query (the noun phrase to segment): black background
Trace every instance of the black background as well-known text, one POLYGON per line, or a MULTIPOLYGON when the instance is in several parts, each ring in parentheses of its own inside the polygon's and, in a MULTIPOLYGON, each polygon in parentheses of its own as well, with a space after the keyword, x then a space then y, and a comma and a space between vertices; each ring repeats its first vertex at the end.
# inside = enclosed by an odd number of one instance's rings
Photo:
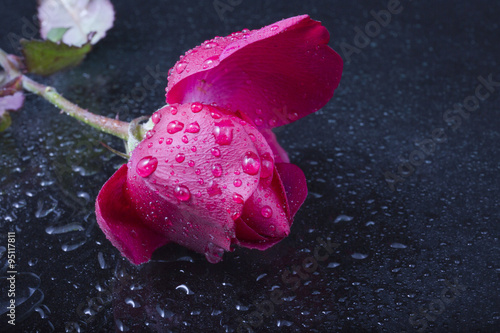
MULTIPOLYGON (((17 330, 28 332, 62 332, 78 324, 81 332, 127 331, 132 332, 247 332, 246 327, 258 332, 331 332, 336 331, 415 332, 493 332, 500 324, 499 288, 500 262, 499 255, 500 85, 467 118, 455 114, 454 130, 443 118, 447 111, 475 94, 479 75, 500 82, 500 3, 493 1, 401 1, 401 9, 380 32, 372 30, 369 44, 358 44, 356 28, 374 27, 371 12, 387 9, 387 1, 220 1, 232 8, 219 15, 212 1, 115 1, 116 24, 78 68, 37 80, 57 88, 65 97, 94 112, 127 120, 151 113, 163 105, 167 71, 185 51, 217 35, 221 36, 246 28, 255 29, 287 17, 306 13, 326 26, 331 34, 330 44, 345 60, 343 77, 333 99, 319 112, 276 131, 293 162, 305 170, 310 194, 295 219, 290 237, 266 252, 238 248, 225 256, 222 264, 208 264, 203 256, 171 244, 155 253, 153 262, 133 268, 105 238, 95 222, 94 202, 99 189, 123 161, 102 147, 100 141, 122 150, 122 142, 78 123, 36 96, 28 95, 24 108, 13 115, 13 127, 0 135, 0 246, 5 246, 7 231, 16 230, 18 271, 17 292, 26 296, 17 309, 17 330), (304 263, 321 241, 329 238, 335 248, 326 260, 310 267, 295 289, 281 277, 288 268, 304 263), (441 127, 447 140, 438 142, 414 169, 404 169, 405 160, 418 155, 417 145, 441 127), (255 306, 271 299, 272 289, 282 291, 286 301, 270 309, 255 306), (387 171, 402 178, 392 192, 384 175, 387 171), (157 71, 155 86, 144 90, 143 79, 157 71), (359 48, 354 54, 341 52, 346 43, 359 48), (72 223, 73 231, 54 229, 72 223)), ((3 0, 0 9, 0 47, 10 53, 19 53, 7 34, 29 37, 36 7, 33 2, 3 0)), ((4 249, 1 254, 2 276, 6 272, 4 249)), ((9 328, 2 313, 0 330, 9 328)), ((2 279, 2 306, 7 302, 2 279)))

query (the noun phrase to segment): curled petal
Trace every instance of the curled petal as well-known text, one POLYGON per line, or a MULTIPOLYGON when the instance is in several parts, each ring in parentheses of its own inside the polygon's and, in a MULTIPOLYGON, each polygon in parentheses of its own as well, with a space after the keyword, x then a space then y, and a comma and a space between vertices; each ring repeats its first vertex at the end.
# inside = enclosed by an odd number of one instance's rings
POLYGON ((168 103, 183 103, 200 102, 208 104, 215 103, 236 113, 241 117, 250 121, 260 129, 276 127, 292 122, 320 109, 330 100, 340 80, 343 64, 339 55, 328 46, 329 33, 320 23, 311 19, 306 14, 284 20, 258 30, 233 34, 224 38, 215 38, 190 51, 175 65, 169 78, 166 97, 168 103))
POLYGON ((126 194, 125 187, 126 189, 127 166, 123 165, 105 184, 98 195, 96 203, 96 215, 98 224, 108 239, 121 253, 125 257, 133 263, 137 265, 149 261, 154 250, 166 244, 169 241, 163 236, 146 226, 138 215, 126 194))

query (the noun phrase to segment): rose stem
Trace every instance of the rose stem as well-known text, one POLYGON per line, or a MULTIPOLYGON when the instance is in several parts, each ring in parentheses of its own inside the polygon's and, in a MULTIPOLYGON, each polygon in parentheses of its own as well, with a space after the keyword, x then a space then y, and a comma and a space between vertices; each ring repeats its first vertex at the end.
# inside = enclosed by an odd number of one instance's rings
MULTIPOLYGON (((124 140, 128 140, 128 135, 129 123, 122 121, 94 114, 74 104, 63 97, 52 87, 41 84, 23 75, 21 76, 22 84, 24 89, 40 96, 62 110, 66 114, 79 120, 101 131, 118 137, 124 140)), ((7 72, 11 76, 16 76, 20 75, 19 70, 11 62, 4 51, 0 49, 0 64, 7 72)))

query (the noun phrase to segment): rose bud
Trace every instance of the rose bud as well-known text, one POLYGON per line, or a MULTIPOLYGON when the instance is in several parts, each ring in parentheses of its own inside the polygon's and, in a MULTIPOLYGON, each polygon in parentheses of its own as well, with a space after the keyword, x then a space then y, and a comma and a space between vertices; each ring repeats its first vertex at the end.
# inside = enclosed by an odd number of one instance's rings
POLYGON ((156 123, 132 153, 129 162, 118 170, 104 186, 98 195, 96 209, 98 223, 110 241, 135 265, 149 260, 154 250, 169 242, 175 242, 205 255, 208 261, 214 263, 220 261, 224 251, 228 251, 233 243, 250 248, 265 249, 278 242, 289 234, 293 216, 307 195, 306 181, 302 171, 296 166, 285 163, 275 163, 274 154, 262 134, 247 122, 219 108, 198 103, 166 106, 155 113, 153 118, 156 123))

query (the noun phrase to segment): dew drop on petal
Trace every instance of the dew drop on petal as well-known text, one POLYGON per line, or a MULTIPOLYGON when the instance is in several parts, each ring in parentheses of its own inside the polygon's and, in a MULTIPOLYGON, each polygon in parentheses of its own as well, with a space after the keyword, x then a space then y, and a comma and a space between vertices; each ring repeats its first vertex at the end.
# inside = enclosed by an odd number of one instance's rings
POLYGON ((180 74, 184 71, 187 66, 187 63, 185 62, 179 62, 176 66, 175 68, 177 73, 180 74))
POLYGON ((255 121, 255 125, 258 126, 262 126, 263 124, 263 119, 261 118, 256 118, 255 121))
POLYGON ((250 175, 256 175, 259 171, 260 167, 260 163, 259 158, 254 152, 250 151, 248 151, 244 156, 242 164, 243 170, 246 173, 250 175))
POLYGON ((172 144, 173 140, 172 138, 171 138, 167 138, 165 142, 167 142, 165 143, 169 145, 172 144))
POLYGON ((214 164, 214 166, 212 168, 212 172, 215 177, 220 177, 222 174, 222 166, 219 164, 214 164))
POLYGON ((244 202, 243 196, 239 195, 241 194, 235 193, 234 193, 232 197, 234 202, 238 203, 239 204, 243 204, 244 202))
POLYGON ((232 122, 221 121, 220 123, 216 123, 214 129, 213 134, 215 138, 215 142, 221 145, 227 145, 231 144, 233 137, 233 130, 232 126, 233 126, 232 122))
POLYGON ((261 210, 261 215, 266 218, 268 218, 272 217, 273 213, 273 212, 272 208, 268 206, 264 206, 261 210))
POLYGON ((218 43, 211 41, 213 42, 208 42, 203 46, 207 49, 208 49, 218 46, 218 43))
POLYGON ((189 190, 186 186, 182 185, 179 185, 174 188, 174 195, 178 200, 183 201, 187 201, 189 200, 191 195, 189 190))
POLYGON ((188 137, 185 135, 184 135, 181 140, 182 140, 183 143, 188 143, 189 141, 188 137))
POLYGON ((154 130, 150 130, 146 132, 146 138, 149 139, 150 139, 154 136, 155 132, 154 130))
POLYGON ((194 102, 191 106, 191 110, 193 113, 197 113, 201 111, 203 109, 203 105, 202 104, 198 102, 194 102))
POLYGON ((204 69, 208 69, 206 68, 212 67, 218 64, 218 60, 219 56, 213 56, 215 57, 211 57, 205 60, 202 67, 204 69))
POLYGON ((184 125, 183 123, 176 120, 172 121, 167 125, 167 132, 171 134, 177 133, 183 129, 184 125))
POLYGON ((188 161, 188 165, 191 167, 192 167, 196 164, 195 163, 193 160, 189 160, 191 161, 188 161))
POLYGON ((272 26, 271 27, 271 31, 276 31, 280 28, 279 27, 278 25, 274 25, 272 26))
POLYGON ((261 157, 261 178, 266 178, 270 177, 273 173, 274 169, 274 165, 273 160, 270 154, 268 153, 264 153, 261 157))
POLYGON ((220 157, 221 155, 220 149, 216 147, 212 148, 211 151, 212 155, 216 157, 220 157))
POLYGON ((176 115, 177 113, 177 107, 174 106, 170 106, 170 111, 172 115, 176 115))
POLYGON ((198 133, 200 131, 200 127, 198 123, 198 122, 195 121, 187 126, 186 131, 186 132, 193 133, 198 133))
POLYGON ((242 181, 239 179, 237 179, 233 181, 233 185, 236 187, 240 187, 242 185, 242 181))
POLYGON ((180 153, 175 156, 175 160, 180 163, 184 161, 185 159, 185 155, 182 153, 180 153))
POLYGON ((151 119, 154 124, 158 124, 161 119, 161 113, 158 111, 156 112, 152 115, 151 119))
POLYGON ((158 160, 154 157, 150 156, 148 156, 143 158, 137 163, 136 170, 140 177, 147 177, 153 173, 156 169, 158 164, 158 160))

